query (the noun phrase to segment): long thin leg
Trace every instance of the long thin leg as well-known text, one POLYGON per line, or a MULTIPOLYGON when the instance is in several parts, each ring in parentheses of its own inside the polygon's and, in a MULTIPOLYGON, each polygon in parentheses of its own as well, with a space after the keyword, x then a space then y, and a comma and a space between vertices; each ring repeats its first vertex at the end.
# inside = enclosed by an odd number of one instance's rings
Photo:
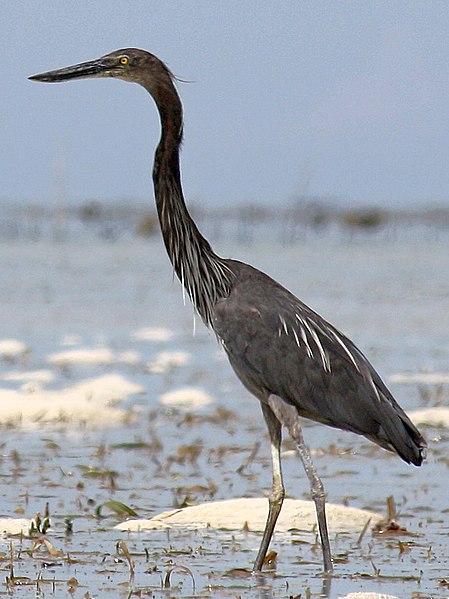
POLYGON ((253 568, 254 572, 261 571, 271 540, 277 520, 281 510, 285 494, 282 476, 280 452, 281 438, 281 424, 269 406, 262 403, 262 409, 265 420, 267 424, 270 437, 271 447, 272 469, 272 490, 268 499, 269 503, 269 511, 260 547, 253 568))
POLYGON ((304 441, 301 428, 299 426, 295 427, 294 435, 289 431, 296 444, 299 455, 301 459, 310 484, 311 494, 315 504, 323 554, 324 568, 325 573, 331 573, 333 569, 327 523, 325 509, 325 497, 324 488, 321 480, 318 475, 311 458, 310 452, 304 441))
POLYGON ((286 426, 292 439, 295 443, 304 468, 309 481, 311 493, 315 505, 323 555, 324 569, 325 573, 331 573, 333 568, 328 530, 325 509, 325 497, 323 485, 318 475, 311 458, 310 452, 304 440, 300 424, 299 416, 294 406, 287 403, 281 398, 272 394, 269 398, 269 405, 277 418, 282 424, 286 426))

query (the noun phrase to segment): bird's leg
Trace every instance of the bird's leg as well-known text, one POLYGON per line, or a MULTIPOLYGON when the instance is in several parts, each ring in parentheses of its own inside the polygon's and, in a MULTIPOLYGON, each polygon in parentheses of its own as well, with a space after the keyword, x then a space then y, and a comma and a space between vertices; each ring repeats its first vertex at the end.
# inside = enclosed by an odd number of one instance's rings
POLYGON ((260 547, 253 568, 253 572, 260 572, 269 547, 276 523, 281 510, 285 494, 282 476, 280 452, 281 438, 281 424, 271 409, 267 404, 262 403, 262 410, 269 432, 271 445, 272 473, 273 477, 271 494, 268 499, 269 503, 269 511, 260 547))
POLYGON ((328 530, 325 509, 325 497, 324 488, 321 480, 318 475, 314 465, 312 461, 309 449, 304 441, 301 428, 298 423, 294 428, 294 433, 289 431, 297 447, 298 452, 303 464, 307 476, 309 480, 312 498, 315 504, 318 523, 322 547, 324 566, 325 573, 332 573, 333 568, 328 530))
POLYGON ((289 404, 279 397, 275 395, 270 395, 268 402, 277 419, 287 428, 292 439, 295 443, 304 468, 309 481, 311 493, 315 506, 322 547, 324 567, 325 573, 331 573, 333 568, 325 509, 325 497, 323 485, 318 475, 311 458, 310 452, 304 440, 300 423, 299 416, 295 407, 289 404))

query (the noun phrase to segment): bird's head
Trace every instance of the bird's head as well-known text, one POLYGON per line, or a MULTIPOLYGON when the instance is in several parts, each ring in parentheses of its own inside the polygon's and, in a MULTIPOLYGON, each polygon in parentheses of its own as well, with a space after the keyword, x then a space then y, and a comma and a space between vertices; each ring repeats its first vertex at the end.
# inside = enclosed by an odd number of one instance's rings
POLYGON ((88 78, 111 77, 142 84, 150 89, 166 77, 171 80, 172 76, 169 70, 157 57, 150 53, 139 49, 129 48, 115 51, 94 60, 77 64, 59 69, 42 73, 29 77, 32 80, 44 82, 58 82, 75 79, 88 78))

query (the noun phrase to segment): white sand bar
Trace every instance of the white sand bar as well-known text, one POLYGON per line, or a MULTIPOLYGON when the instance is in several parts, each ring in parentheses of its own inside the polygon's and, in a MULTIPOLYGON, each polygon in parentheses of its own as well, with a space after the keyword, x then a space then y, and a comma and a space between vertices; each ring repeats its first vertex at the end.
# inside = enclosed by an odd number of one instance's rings
POLYGON ((0 339, 0 356, 10 358, 15 357, 26 354, 28 350, 26 344, 21 341, 14 339, 0 339))
POLYGON ((21 518, 0 518, 0 535, 18 535, 22 534, 27 535, 31 527, 32 520, 21 518))
POLYGON ((170 352, 160 352, 153 361, 148 364, 148 368, 150 372, 158 374, 166 373, 175 368, 187 365, 189 361, 190 357, 188 353, 183 351, 174 351, 170 352))
POLYGON ((140 356, 137 352, 131 351, 122 352, 117 354, 108 349, 109 348, 85 348, 68 350, 51 354, 47 357, 47 361, 52 364, 61 367, 75 366, 79 365, 92 366, 105 366, 120 362, 131 364, 137 364, 141 360, 140 356))
POLYGON ((137 341, 169 341, 173 336, 173 332, 168 329, 160 327, 150 327, 139 329, 133 332, 131 336, 132 340, 137 341))
POLYGON ((74 349, 56 353, 49 355, 47 359, 49 363, 62 366, 79 364, 102 365, 107 365, 113 363, 116 359, 116 358, 112 351, 107 348, 85 348, 83 349, 74 349))
POLYGON ((172 406, 178 408, 185 408, 190 409, 203 407, 213 403, 214 399, 211 395, 201 389, 194 387, 183 387, 162 394, 160 398, 160 403, 167 406, 172 406))
POLYGON ((449 373, 445 372, 437 372, 429 373, 424 372, 420 373, 408 374, 398 373, 393 375, 388 378, 391 382, 403 384, 440 384, 449 383, 449 373))
MULTIPOLYGON (((119 530, 135 532, 135 531, 173 527, 205 528, 210 527, 219 529, 234 530, 248 529, 254 532, 262 532, 264 528, 268 509, 268 500, 264 498, 237 498, 230 500, 211 502, 175 510, 163 512, 150 519, 134 520, 129 520, 116 526, 119 530)), ((383 519, 380 515, 369 511, 333 504, 326 505, 329 530, 331 534, 346 532, 360 532, 370 518, 370 528, 383 519)), ((293 529, 309 532, 316 530, 315 505, 312 501, 285 499, 276 527, 276 532, 287 532, 293 529)))
POLYGON ((391 595, 375 593, 376 592, 357 592, 353 593, 343 596, 339 596, 339 599, 399 599, 399 597, 391 595))
POLYGON ((449 407, 441 406, 417 410, 407 413, 415 425, 425 425, 437 427, 449 428, 449 407))
POLYGON ((118 373, 112 373, 98 377, 83 380, 73 385, 59 389, 45 389, 38 385, 34 386, 25 385, 18 389, 0 389, 0 424, 21 425, 32 427, 38 427, 43 423, 72 424, 82 424, 86 426, 100 426, 119 424, 130 414, 119 406, 119 402, 127 398, 131 394, 143 392, 143 388, 118 373))
POLYGON ((37 384, 53 382, 55 375, 51 370, 45 369, 40 370, 22 371, 10 371, 0 375, 0 380, 5 381, 27 383, 37 384))

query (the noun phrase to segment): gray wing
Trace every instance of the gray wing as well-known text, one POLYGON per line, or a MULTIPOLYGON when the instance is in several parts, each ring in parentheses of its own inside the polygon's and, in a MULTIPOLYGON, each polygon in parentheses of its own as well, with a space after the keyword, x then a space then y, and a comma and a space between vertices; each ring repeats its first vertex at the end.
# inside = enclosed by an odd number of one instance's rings
POLYGON ((278 395, 296 407, 300 415, 328 425, 361 434, 387 449, 396 451, 406 462, 421 463, 425 441, 395 400, 371 364, 351 341, 292 294, 268 276, 246 265, 241 265, 245 275, 238 277, 229 297, 220 301, 215 308, 213 326, 227 353, 232 366, 246 387, 262 401, 270 394, 278 395))

